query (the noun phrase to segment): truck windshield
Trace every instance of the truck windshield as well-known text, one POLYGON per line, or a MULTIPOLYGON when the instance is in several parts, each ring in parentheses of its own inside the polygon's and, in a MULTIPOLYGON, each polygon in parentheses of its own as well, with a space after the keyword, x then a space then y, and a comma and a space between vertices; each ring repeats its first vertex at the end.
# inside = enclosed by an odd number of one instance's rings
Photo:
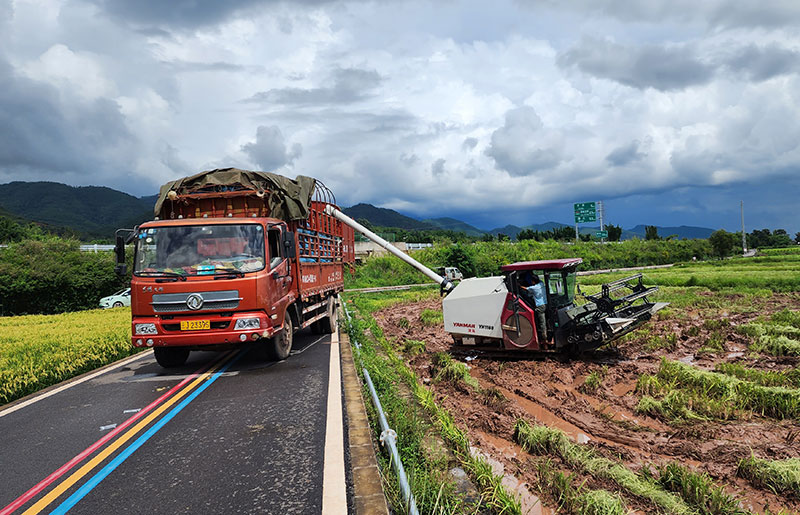
POLYGON ((265 242, 263 226, 255 224, 227 224, 223 225, 193 226, 173 226, 141 229, 136 236, 134 274, 139 275, 157 274, 210 275, 226 271, 251 272, 263 269, 265 262, 265 242))

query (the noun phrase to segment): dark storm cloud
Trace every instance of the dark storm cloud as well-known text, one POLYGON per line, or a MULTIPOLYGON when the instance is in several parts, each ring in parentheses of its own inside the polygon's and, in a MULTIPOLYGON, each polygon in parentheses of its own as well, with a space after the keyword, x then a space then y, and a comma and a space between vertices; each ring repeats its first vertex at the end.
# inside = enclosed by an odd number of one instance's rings
POLYGON ((558 62, 561 67, 576 67, 583 72, 596 77, 608 79, 639 89, 653 88, 663 91, 674 90, 707 83, 713 78, 714 68, 699 60, 695 52, 687 46, 671 47, 662 47, 650 45, 631 47, 624 46, 605 40, 583 39, 581 43, 559 56, 558 62))
POLYGON ((242 102, 253 103, 289 104, 295 105, 334 104, 352 103, 363 100, 372 96, 372 92, 380 85, 382 78, 376 71, 351 68, 341 69, 333 70, 329 80, 332 86, 307 89, 297 88, 282 88, 259 92, 242 102))
POLYGON ((302 148, 300 144, 294 144, 290 150, 288 150, 282 133, 277 126, 259 126, 257 130, 255 142, 248 143, 242 146, 241 150, 250 156, 253 160, 262 170, 269 171, 277 169, 286 164, 290 164, 302 154, 302 148))
POLYGON ((710 27, 721 28, 752 27, 774 28, 796 25, 800 20, 800 4, 794 0, 766 0, 754 1, 732 0, 642 0, 634 2, 622 2, 618 0, 575 0, 568 2, 553 0, 522 0, 524 4, 532 6, 545 5, 558 10, 567 10, 602 15, 628 22, 635 21, 661 23, 668 21, 689 22, 701 23, 710 27))
POLYGON ((639 152, 640 143, 637 139, 627 145, 616 148, 610 152, 606 158, 607 162, 614 166, 624 166, 632 162, 639 161, 646 157, 646 154, 639 152))
POLYGON ((16 75, 11 66, 0 58, 0 171, 27 170, 36 173, 44 172, 53 174, 78 172, 87 175, 101 176, 105 173, 118 173, 126 169, 126 160, 132 158, 138 140, 128 131, 124 118, 115 102, 105 99, 84 100, 67 96, 49 85, 16 75))
POLYGON ((498 169, 504 170, 512 176, 526 176, 531 175, 540 170, 555 167, 562 159, 561 151, 557 143, 552 141, 553 137, 544 130, 542 122, 534 109, 528 106, 523 106, 508 111, 505 116, 505 122, 504 126, 494 131, 491 138, 491 144, 486 150, 486 155, 493 158, 498 169))
POLYGON ((800 68, 800 52, 773 45, 761 47, 752 44, 733 51, 725 63, 728 69, 734 74, 742 74, 751 79, 757 81, 766 80, 779 75, 798 72, 800 68))

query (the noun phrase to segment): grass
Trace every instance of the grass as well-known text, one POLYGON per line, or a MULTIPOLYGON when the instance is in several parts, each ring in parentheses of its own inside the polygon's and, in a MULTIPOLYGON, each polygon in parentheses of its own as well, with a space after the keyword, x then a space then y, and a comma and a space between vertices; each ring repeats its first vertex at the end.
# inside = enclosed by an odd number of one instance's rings
POLYGON ((131 344, 130 308, 116 308, 108 310, 94 310, 54 315, 35 315, 8 317, 0 317, 0 405, 7 403, 44 388, 138 352, 131 344))
POLYGON ((766 460, 751 456, 740 461, 738 465, 737 474, 751 481, 754 485, 767 488, 777 494, 790 494, 800 498, 800 458, 795 458, 783 460, 766 460))
POLYGON ((628 513, 628 509, 620 496, 604 490, 595 490, 587 488, 583 485, 573 486, 573 476, 565 474, 554 467, 551 461, 546 459, 537 464, 540 491, 548 494, 554 499, 560 510, 570 513, 585 515, 624 515, 628 513))
POLYGON ((425 352, 426 348, 426 344, 422 341, 409 339, 405 341, 404 347, 404 351, 408 354, 412 356, 421 354, 425 352))
MULTIPOLYGON (((389 426, 398 433, 397 448, 409 478, 413 495, 421 512, 438 513, 463 513, 463 501, 455 492, 455 487, 449 477, 447 466, 428 454, 425 445, 427 435, 435 429, 422 410, 401 391, 400 385, 404 382, 404 378, 391 361, 380 352, 380 348, 371 344, 367 334, 382 338, 380 327, 373 320, 353 317, 347 327, 350 337, 362 343, 360 350, 353 349, 359 372, 363 366, 368 369, 385 412, 389 426)), ((379 460, 384 478, 384 488, 391 507, 399 512, 403 512, 403 503, 395 475, 386 453, 379 453, 379 460)), ((381 432, 377 419, 377 415, 371 403, 365 403, 373 430, 377 435, 381 432)), ((369 392, 363 391, 362 396, 369 399, 369 392)))
POLYGON ((764 386, 772 386, 792 388, 800 388, 800 369, 792 368, 780 371, 766 371, 745 367, 738 363, 718 363, 715 367, 715 371, 747 381, 764 386))
POLYGON ((600 370, 595 370, 588 374, 581 386, 581 390, 585 392, 594 392, 598 390, 601 385, 603 380, 607 374, 608 370, 608 366, 603 366, 600 370))
POLYGON ((463 382, 475 390, 480 391, 481 387, 476 379, 470 375, 467 365, 457 360, 453 360, 451 356, 444 352, 437 352, 432 359, 432 367, 434 371, 434 380, 438 382, 443 381, 456 385, 463 382))
POLYGON ((428 326, 441 326, 443 323, 443 310, 424 309, 420 315, 420 319, 423 325, 428 326))
POLYGON ((782 311, 775 313, 771 316, 771 321, 780 324, 787 326, 791 326, 796 328, 800 328, 800 311, 794 311, 787 309, 782 310, 782 311))
POLYGON ((800 341, 788 338, 784 336, 765 336, 760 337, 750 345, 750 349, 755 352, 770 354, 776 356, 800 356, 800 341))
POLYGON ((641 375, 636 390, 645 395, 652 395, 667 392, 662 400, 642 398, 638 408, 641 412, 661 414, 668 419, 685 418, 688 413, 684 408, 688 408, 694 412, 708 414, 715 418, 730 418, 735 415, 735 410, 747 410, 778 419, 797 418, 800 414, 800 390, 776 386, 763 386, 747 380, 742 380, 732 376, 704 370, 679 362, 662 359, 657 376, 641 375))
MULTIPOLYGON (((384 338, 382 330, 371 315, 375 311, 399 302, 433 297, 431 290, 406 291, 371 294, 350 294, 346 296, 348 306, 357 310, 348 326, 348 332, 361 343, 361 351, 353 351, 358 363, 368 368, 389 419, 390 426, 398 432, 398 437, 403 438, 400 428, 416 425, 407 429, 412 437, 419 426, 438 432, 477 487, 481 495, 477 506, 464 504, 459 495, 453 492, 452 483, 443 465, 426 457, 421 447, 421 440, 412 438, 412 445, 398 445, 404 465, 408 472, 420 513, 476 513, 489 509, 492 513, 515 515, 522 513, 519 502, 501 483, 503 477, 493 473, 491 466, 482 457, 471 454, 469 440, 465 432, 458 427, 450 414, 436 403, 431 391, 421 384, 414 373, 396 353, 391 343, 384 338), (402 383, 410 389, 413 396, 410 400, 399 392, 402 383)), ((389 497, 397 512, 403 512, 396 481, 389 482, 394 490, 389 497)), ((386 457, 382 455, 383 473, 395 477, 386 457)), ((442 359, 443 368, 448 365, 447 359, 442 359)), ((450 365, 450 370, 458 370, 457 365, 450 365)), ((459 365, 464 364, 450 360, 459 365)))
POLYGON ((740 507, 740 500, 726 492, 724 488, 715 484, 708 474, 695 472, 677 463, 672 462, 662 466, 656 467, 655 473, 646 466, 643 470, 644 475, 666 490, 678 494, 690 506, 696 509, 703 515, 745 515, 751 513, 740 507))
POLYGON ((598 455, 590 446, 572 443, 562 431, 542 425, 531 425, 520 419, 514 427, 514 440, 528 452, 539 455, 554 455, 560 457, 570 467, 586 472, 599 480, 612 481, 623 491, 630 495, 640 498, 669 513, 676 514, 691 514, 695 512, 683 500, 633 472, 621 464, 598 455))

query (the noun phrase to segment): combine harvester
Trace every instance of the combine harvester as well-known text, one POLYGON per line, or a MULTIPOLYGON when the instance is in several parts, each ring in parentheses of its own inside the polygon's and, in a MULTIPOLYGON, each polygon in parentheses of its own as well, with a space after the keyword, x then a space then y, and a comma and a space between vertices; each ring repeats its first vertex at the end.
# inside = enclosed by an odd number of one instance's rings
POLYGON ((326 212, 368 237, 439 284, 443 295, 443 310, 445 330, 453 336, 456 345, 491 350, 575 353, 598 348, 639 327, 668 303, 649 303, 647 296, 657 291, 658 287, 645 287, 639 274, 602 285, 601 291, 594 295, 584 295, 577 289, 587 302, 580 305, 575 304, 577 266, 583 261, 579 258, 522 262, 501 266, 502 276, 465 279, 456 286, 448 279, 435 273, 332 206, 327 206, 326 212), (533 300, 529 298, 522 283, 526 283, 534 273, 544 284, 547 298, 546 321, 548 337, 537 333, 533 300))

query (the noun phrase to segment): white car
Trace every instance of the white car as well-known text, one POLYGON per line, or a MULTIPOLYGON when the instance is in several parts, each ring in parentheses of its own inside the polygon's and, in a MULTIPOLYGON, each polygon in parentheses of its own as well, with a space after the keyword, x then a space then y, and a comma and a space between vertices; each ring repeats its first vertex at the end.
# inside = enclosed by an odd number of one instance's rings
POLYGON ((110 296, 102 298, 99 303, 100 307, 104 309, 126 306, 130 306, 131 301, 130 296, 131 288, 126 288, 110 296))

